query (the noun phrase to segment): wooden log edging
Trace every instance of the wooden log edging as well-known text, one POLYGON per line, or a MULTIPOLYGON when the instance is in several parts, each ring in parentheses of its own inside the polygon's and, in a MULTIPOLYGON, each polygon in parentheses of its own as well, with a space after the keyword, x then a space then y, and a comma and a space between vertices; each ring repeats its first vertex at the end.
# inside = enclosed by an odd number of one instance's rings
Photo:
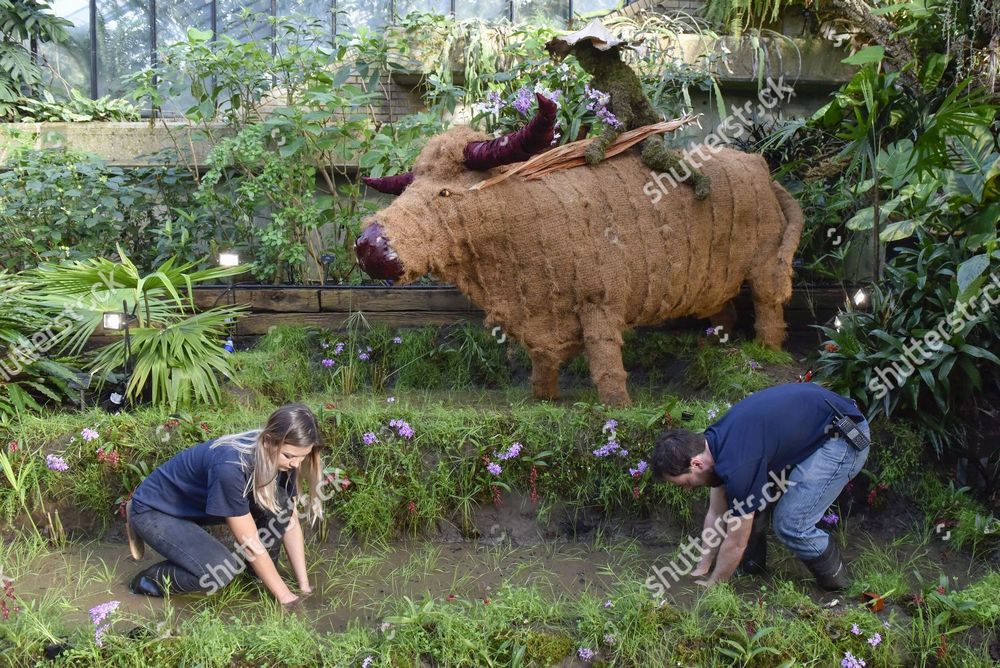
MULTIPOLYGON (((483 324, 484 314, 453 286, 409 286, 395 287, 361 286, 265 286, 264 285, 198 286, 194 288, 195 305, 199 310, 227 304, 246 304, 252 312, 238 320, 234 333, 236 337, 253 337, 265 335, 272 327, 280 325, 309 325, 337 330, 343 328, 353 313, 362 312, 368 321, 382 323, 392 328, 447 325, 464 322, 483 324)), ((812 325, 829 322, 844 304, 848 293, 841 287, 798 287, 784 310, 790 333, 813 332, 812 325)), ((745 286, 735 300, 739 329, 751 329, 753 320, 752 297, 745 286)), ((704 326, 702 320, 686 318, 666 323, 664 328, 681 330, 704 326)), ((89 342, 93 347, 115 340, 99 328, 89 342)))

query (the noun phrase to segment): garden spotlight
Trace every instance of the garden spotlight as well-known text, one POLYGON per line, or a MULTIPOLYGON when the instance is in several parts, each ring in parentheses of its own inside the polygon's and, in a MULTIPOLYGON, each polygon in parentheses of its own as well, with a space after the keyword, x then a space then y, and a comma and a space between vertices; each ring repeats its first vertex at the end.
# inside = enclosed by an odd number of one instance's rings
POLYGON ((863 289, 859 289, 853 296, 853 301, 856 307, 860 307, 865 304, 868 298, 867 294, 863 289))
MULTIPOLYGON (((123 382, 123 388, 127 388, 132 368, 132 358, 130 341, 129 324, 139 321, 134 312, 130 312, 127 307, 127 302, 123 299, 121 312, 103 312, 103 325, 106 330, 115 331, 123 330, 125 345, 125 372, 123 382)), ((120 405, 123 396, 116 392, 111 395, 112 404, 120 405)))
POLYGON ((222 267, 234 267, 239 265, 239 254, 231 251, 218 253, 218 264, 222 267))

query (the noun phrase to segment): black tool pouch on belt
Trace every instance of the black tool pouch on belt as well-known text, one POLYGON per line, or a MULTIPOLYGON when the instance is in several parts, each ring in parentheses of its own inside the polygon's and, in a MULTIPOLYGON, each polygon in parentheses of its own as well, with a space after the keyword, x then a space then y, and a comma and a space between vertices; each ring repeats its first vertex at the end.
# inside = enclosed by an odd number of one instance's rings
POLYGON ((843 436, 848 443, 858 451, 864 450, 870 446, 870 440, 862 431, 857 423, 837 409, 833 404, 826 400, 826 403, 830 406, 834 413, 832 424, 833 428, 843 436))

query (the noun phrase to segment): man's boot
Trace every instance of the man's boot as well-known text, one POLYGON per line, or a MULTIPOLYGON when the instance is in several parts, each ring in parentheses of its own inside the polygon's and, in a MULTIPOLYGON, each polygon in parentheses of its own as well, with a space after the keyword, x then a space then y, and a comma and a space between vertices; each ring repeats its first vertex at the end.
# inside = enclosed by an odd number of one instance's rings
POLYGON ((162 597, 164 594, 164 589, 161 583, 163 582, 163 562, 153 565, 135 575, 129 584, 129 588, 132 593, 138 595, 143 595, 151 597, 162 597))
POLYGON ((840 551, 834 539, 830 537, 827 548, 821 555, 813 559, 803 560, 803 562, 815 578, 819 586, 828 591, 835 591, 844 589, 850 584, 840 551))
POLYGON ((756 514, 754 518, 750 536, 740 564, 737 570, 737 575, 766 575, 767 534, 771 519, 771 506, 763 511, 756 514))

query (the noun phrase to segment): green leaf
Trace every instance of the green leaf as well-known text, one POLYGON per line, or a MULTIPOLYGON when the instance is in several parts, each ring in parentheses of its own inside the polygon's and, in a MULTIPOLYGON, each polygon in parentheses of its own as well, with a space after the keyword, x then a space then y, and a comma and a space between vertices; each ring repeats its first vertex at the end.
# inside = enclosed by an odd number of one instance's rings
POLYGON ((868 46, 861 49, 854 54, 840 61, 845 64, 861 66, 870 63, 877 63, 883 60, 885 53, 884 47, 880 46, 868 46))
POLYGON ((980 254, 972 257, 962 263, 958 268, 957 277, 959 296, 959 301, 966 301, 968 297, 966 293, 972 282, 986 271, 990 264, 990 259, 988 255, 984 254, 980 254))
POLYGON ((206 42, 212 39, 213 35, 212 30, 202 30, 195 27, 189 27, 187 30, 188 39, 193 42, 200 42, 198 43, 206 42))

